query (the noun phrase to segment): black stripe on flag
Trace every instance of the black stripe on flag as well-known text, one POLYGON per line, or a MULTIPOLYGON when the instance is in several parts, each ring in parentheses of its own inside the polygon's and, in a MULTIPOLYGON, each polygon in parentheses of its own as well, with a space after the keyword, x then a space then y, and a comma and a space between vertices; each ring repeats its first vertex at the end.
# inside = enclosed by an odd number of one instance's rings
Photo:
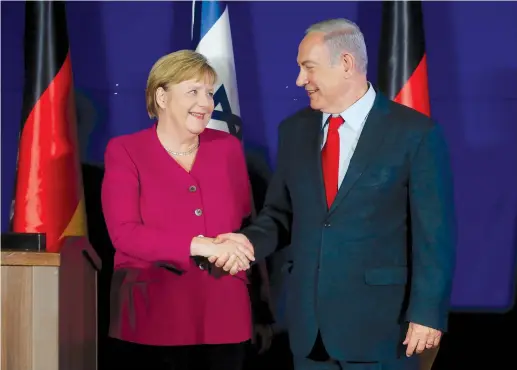
POLYGON ((423 23, 422 5, 420 1, 384 1, 383 6, 381 42, 379 53, 379 68, 378 83, 379 87, 390 99, 394 99, 408 81, 415 70, 425 55, 425 41, 423 23))
POLYGON ((62 67, 69 51, 65 3, 61 1, 27 1, 25 8, 25 78, 24 95, 22 111, 22 128, 29 115, 39 99, 62 67))

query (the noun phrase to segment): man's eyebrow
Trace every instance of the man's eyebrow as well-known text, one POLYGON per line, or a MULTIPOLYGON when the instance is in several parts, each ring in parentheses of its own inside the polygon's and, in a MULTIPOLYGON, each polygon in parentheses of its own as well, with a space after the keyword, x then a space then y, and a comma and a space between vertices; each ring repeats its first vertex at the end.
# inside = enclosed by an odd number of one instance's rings
POLYGON ((316 64, 315 62, 308 60, 306 60, 302 62, 301 61, 300 65, 305 66, 307 66, 309 64, 316 64))

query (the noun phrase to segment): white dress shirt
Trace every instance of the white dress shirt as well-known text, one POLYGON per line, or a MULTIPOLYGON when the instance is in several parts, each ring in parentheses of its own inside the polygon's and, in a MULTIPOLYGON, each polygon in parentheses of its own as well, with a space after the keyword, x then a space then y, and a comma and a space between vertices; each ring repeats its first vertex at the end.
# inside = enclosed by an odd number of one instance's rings
MULTIPOLYGON (((369 87, 366 93, 356 102, 339 115, 344 119, 344 123, 340 126, 338 130, 340 138, 340 151, 338 181, 338 188, 341 184, 347 171, 349 164, 358 142, 363 128, 367 118, 373 106, 376 94, 374 89, 369 82, 369 87)), ((323 134, 322 145, 322 149, 327 139, 328 129, 328 119, 331 115, 327 113, 323 113, 322 124, 323 134)))

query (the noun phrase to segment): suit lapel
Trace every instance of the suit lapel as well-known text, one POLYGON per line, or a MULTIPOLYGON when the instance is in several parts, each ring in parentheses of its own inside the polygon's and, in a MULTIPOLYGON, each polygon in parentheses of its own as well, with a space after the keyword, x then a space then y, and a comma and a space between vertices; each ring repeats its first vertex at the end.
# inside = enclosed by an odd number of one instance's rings
POLYGON ((371 160, 377 152, 380 147, 385 136, 386 130, 388 126, 385 121, 385 116, 387 112, 387 100, 381 94, 377 93, 377 97, 366 121, 355 150, 350 162, 348 169, 339 189, 336 197, 329 211, 330 215, 339 205, 342 200, 349 194, 350 190, 366 169, 371 160))
POLYGON ((322 113, 318 111, 310 110, 305 119, 305 126, 304 132, 307 136, 307 143, 309 152, 307 158, 306 167, 305 171, 311 174, 310 178, 312 182, 312 187, 317 193, 318 201, 325 213, 327 210, 326 199, 321 160, 322 120, 322 113))

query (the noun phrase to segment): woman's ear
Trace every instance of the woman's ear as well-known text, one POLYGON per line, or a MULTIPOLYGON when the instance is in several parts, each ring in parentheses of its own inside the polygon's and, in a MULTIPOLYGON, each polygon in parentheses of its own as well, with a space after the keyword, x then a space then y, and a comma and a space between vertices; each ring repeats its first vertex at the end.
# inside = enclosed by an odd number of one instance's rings
POLYGON ((167 100, 166 102, 167 97, 165 89, 163 87, 159 87, 156 91, 155 96, 156 102, 157 104, 160 108, 165 109, 167 100))

